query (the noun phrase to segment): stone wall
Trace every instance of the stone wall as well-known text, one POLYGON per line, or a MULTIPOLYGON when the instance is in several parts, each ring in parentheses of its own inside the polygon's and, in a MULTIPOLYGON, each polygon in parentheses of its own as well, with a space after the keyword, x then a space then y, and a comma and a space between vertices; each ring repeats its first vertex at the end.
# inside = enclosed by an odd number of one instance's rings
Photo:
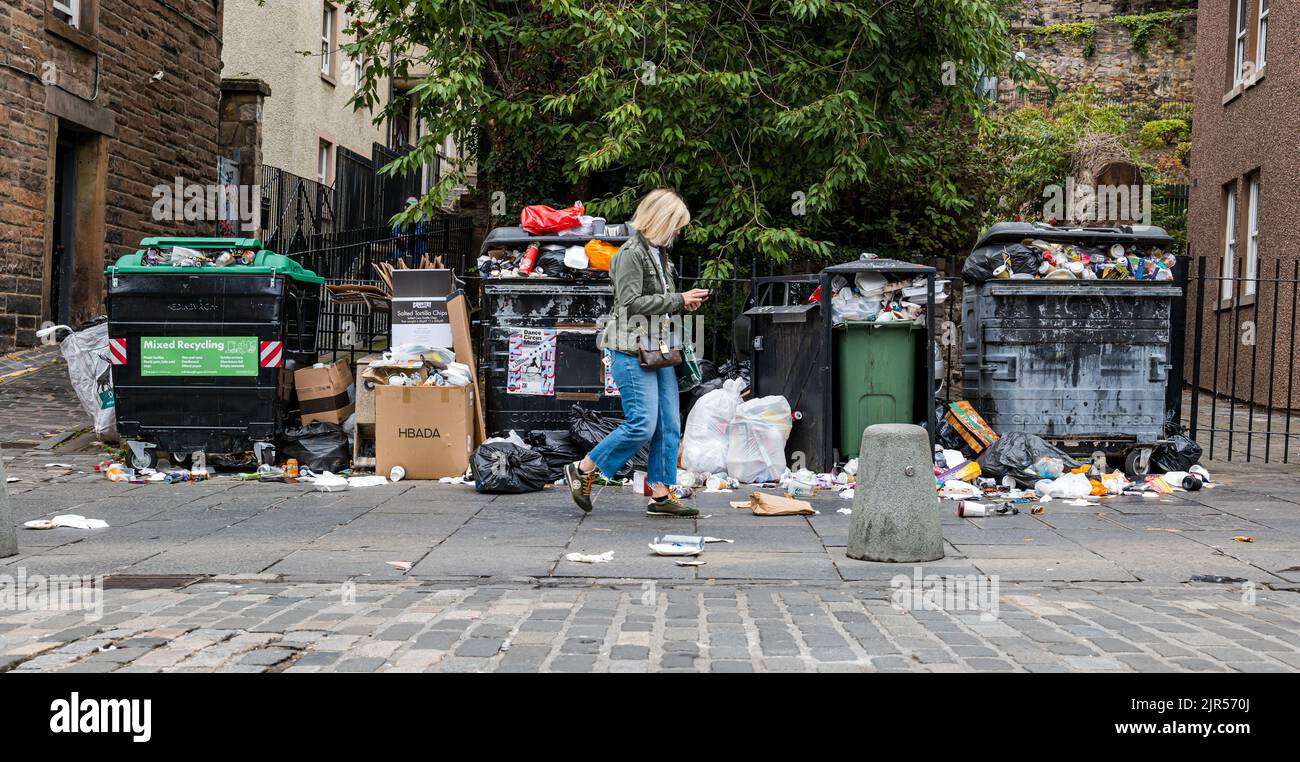
MULTIPOLYGON (((1189 8, 1187 0, 1171 0, 1092 2, 1081 0, 1025 0, 1023 9, 1012 15, 1012 27, 1029 61, 1042 65, 1057 81, 1059 87, 1066 92, 1093 84, 1101 97, 1133 105, 1158 105, 1171 102, 1191 104, 1193 89, 1196 19, 1195 14, 1174 25, 1175 43, 1170 47, 1159 32, 1150 34, 1143 51, 1139 50, 1128 27, 1108 19, 1189 8), (1064 28, 1054 34, 1044 34, 1046 28, 1094 22, 1096 32, 1082 35, 1079 29, 1064 28)), ((1014 84, 1004 79, 999 84, 999 101, 1013 106, 1043 100, 1046 92, 1036 87, 1026 95, 1017 95, 1014 84)))
POLYGON ((54 199, 53 145, 61 133, 86 147, 76 160, 98 179, 98 187, 78 188, 76 225, 80 241, 75 276, 73 321, 103 313, 103 264, 131 251, 145 235, 211 233, 212 224, 152 220, 153 188, 180 179, 188 183, 215 183, 221 55, 221 1, 174 0, 144 9, 135 0, 82 0, 90 17, 79 31, 52 17, 46 0, 7 0, 0 4, 0 189, 0 352, 35 343, 35 329, 52 315, 49 288, 54 199))

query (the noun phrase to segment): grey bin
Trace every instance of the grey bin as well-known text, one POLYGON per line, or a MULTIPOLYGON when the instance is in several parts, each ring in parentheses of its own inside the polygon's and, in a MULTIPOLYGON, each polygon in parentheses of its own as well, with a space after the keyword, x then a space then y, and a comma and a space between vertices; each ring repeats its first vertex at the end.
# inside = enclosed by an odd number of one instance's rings
POLYGON ((997 280, 967 285, 963 297, 963 386, 968 399, 997 433, 1024 432, 1036 434, 1074 453, 1102 452, 1117 456, 1137 445, 1159 441, 1165 431, 1167 394, 1171 370, 1174 307, 1183 290, 1170 282, 1120 281, 997 280))

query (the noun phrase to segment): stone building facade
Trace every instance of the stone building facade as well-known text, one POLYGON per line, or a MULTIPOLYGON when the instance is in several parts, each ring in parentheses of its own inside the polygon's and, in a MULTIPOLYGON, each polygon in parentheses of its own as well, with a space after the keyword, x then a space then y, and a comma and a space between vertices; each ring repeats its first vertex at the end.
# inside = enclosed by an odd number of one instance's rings
POLYGON ((144 3, 133 0, 6 0, 0 4, 0 186, 0 352, 36 343, 35 331, 46 321, 76 324, 103 313, 104 265, 131 250, 145 236, 211 234, 214 220, 154 220, 155 190, 182 184, 214 185, 217 177, 217 137, 222 37, 222 0, 172 0, 144 3))
MULTIPOLYGON (((1196 29, 1195 3, 1188 0, 1025 0, 1011 15, 1011 27, 1028 60, 1043 66, 1056 80, 1062 92, 1093 84, 1101 97, 1124 104, 1188 103, 1192 101, 1196 29), (1170 14, 1168 22, 1152 14, 1170 14)), ((1011 106, 1042 100, 1046 95, 1042 88, 1018 95, 1013 82, 998 82, 998 101, 1011 106)))

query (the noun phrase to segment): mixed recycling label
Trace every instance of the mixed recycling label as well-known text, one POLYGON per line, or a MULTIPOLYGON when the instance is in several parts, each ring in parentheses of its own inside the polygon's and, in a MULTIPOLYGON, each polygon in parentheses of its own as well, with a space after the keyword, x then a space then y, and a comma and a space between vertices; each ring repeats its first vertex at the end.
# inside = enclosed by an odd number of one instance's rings
POLYGON ((258 352, 258 338, 254 336, 226 337, 140 337, 140 376, 255 376, 259 373, 258 352))

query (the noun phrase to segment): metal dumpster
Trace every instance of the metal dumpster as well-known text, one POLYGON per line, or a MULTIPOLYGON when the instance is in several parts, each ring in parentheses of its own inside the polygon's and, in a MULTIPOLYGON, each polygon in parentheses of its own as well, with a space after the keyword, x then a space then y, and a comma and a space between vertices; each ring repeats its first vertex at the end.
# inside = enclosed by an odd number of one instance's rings
POLYGON ((128 464, 140 468, 157 463, 155 448, 174 454, 259 452, 265 460, 274 457, 269 445, 293 412, 292 371, 317 361, 316 339, 322 279, 288 258, 266 250, 254 239, 152 238, 142 240, 140 251, 123 257, 106 270, 110 359, 120 435, 128 442, 128 464), (256 252, 252 264, 221 267, 186 267, 142 264, 142 258, 148 249, 169 250, 177 246, 211 253, 220 250, 256 252))
MULTIPOLYGON (((575 280, 547 277, 483 279, 483 346, 480 352, 481 377, 485 379, 486 429, 492 435, 514 430, 522 435, 534 431, 567 431, 573 404, 621 419, 621 405, 597 344, 598 320, 613 310, 613 286, 608 280, 575 280)), ((482 243, 481 254, 493 248, 524 249, 530 242, 583 245, 589 238, 532 235, 517 226, 493 229, 482 243)), ((598 239, 618 246, 627 240, 627 235, 601 234, 598 239)))
MULTIPOLYGON (((1023 432, 1036 434, 1077 456, 1100 452, 1117 459, 1126 455, 1129 473, 1144 473, 1149 450, 1165 436, 1168 414, 1167 396, 1175 361, 1173 340, 1183 291, 1176 281, 1003 279, 967 285, 963 294, 963 387, 967 398, 997 433, 1023 432)), ((1159 227, 1130 231, 1115 229, 1057 229, 1044 226, 998 225, 976 246, 998 246, 1028 238, 1093 245, 1118 243, 1163 246, 1172 242, 1159 227)))

